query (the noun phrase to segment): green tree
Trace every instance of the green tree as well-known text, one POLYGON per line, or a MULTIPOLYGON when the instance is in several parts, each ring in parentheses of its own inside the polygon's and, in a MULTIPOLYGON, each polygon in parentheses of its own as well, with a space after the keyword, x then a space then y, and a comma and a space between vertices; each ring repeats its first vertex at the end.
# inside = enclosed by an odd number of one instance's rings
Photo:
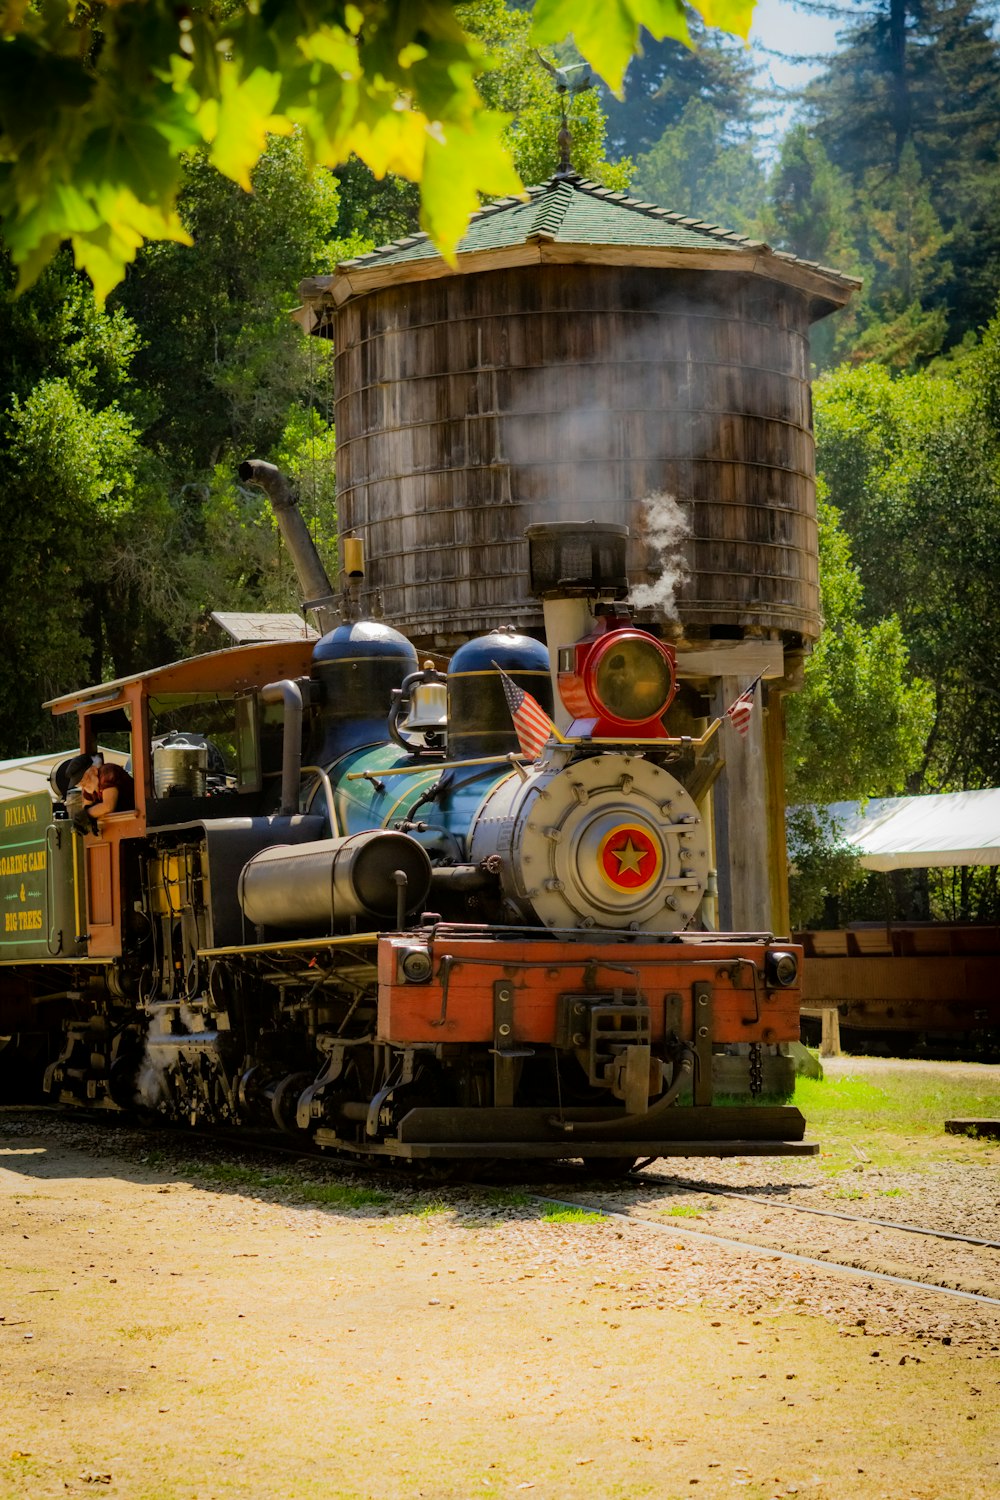
POLYGON ((327 384, 328 343, 305 338, 290 316, 297 303, 297 286, 303 277, 331 269, 341 247, 337 239, 338 197, 336 181, 328 171, 309 167, 301 139, 272 137, 252 174, 249 195, 211 166, 204 153, 193 153, 185 163, 178 209, 191 244, 161 242, 145 247, 111 304, 124 310, 143 338, 131 373, 151 404, 144 424, 146 444, 160 452, 179 482, 214 467, 225 448, 268 450, 282 435, 289 406, 306 391, 318 392, 327 384))
POLYGON ((913 677, 909 654, 898 617, 873 618, 865 608, 864 588, 840 514, 830 502, 822 478, 818 484, 819 547, 823 633, 805 665, 803 688, 787 700, 786 781, 789 804, 790 893, 793 927, 838 921, 835 904, 867 879, 855 851, 842 840, 836 820, 827 813, 825 804, 899 794, 923 762, 925 745, 933 723, 933 693, 930 685, 913 677))
POLYGON ((235 471, 243 457, 262 456, 278 462, 298 485, 302 509, 321 549, 332 560, 336 551, 330 343, 305 336, 291 316, 302 277, 331 270, 335 262, 365 246, 340 238, 338 184, 328 170, 309 167, 299 138, 272 138, 253 172, 253 194, 247 194, 215 170, 200 152, 187 161, 180 206, 192 245, 151 244, 143 250, 113 301, 127 310, 144 339, 131 371, 136 384, 147 394, 143 444, 157 455, 167 476, 176 595, 162 617, 176 656, 195 645, 194 625, 211 608, 297 609, 300 600, 295 575, 263 493, 240 486, 235 471))
POLYGON ((296 580, 263 495, 237 485, 235 469, 251 451, 276 460, 294 477, 319 544, 332 556, 336 532, 328 343, 306 337, 290 318, 301 276, 329 269, 338 255, 336 183, 326 170, 309 169, 295 137, 273 139, 255 170, 255 193, 246 195, 196 153, 185 163, 181 206, 196 243, 190 246, 158 243, 145 248, 109 307, 101 310, 87 281, 63 254, 21 297, 0 299, 0 452, 5 513, 20 517, 0 565, 7 593, 18 597, 7 616, 8 670, 0 680, 0 704, 6 749, 19 754, 42 734, 37 703, 84 680, 116 676, 183 655, 198 644, 198 621, 209 608, 296 608, 296 580))
POLYGON ((996 164, 997 154, 995 124, 1000 93, 1000 57, 989 0, 872 0, 853 15, 846 11, 840 46, 817 79, 806 88, 807 119, 821 131, 829 155, 856 182, 869 170, 898 166, 907 143, 915 145, 922 170, 936 194, 955 190, 961 170, 975 164, 996 164))
POLYGON ((818 464, 849 533, 864 592, 863 623, 896 614, 916 673, 934 687, 934 716, 921 761, 908 779, 909 791, 952 790, 996 785, 1000 776, 1000 654, 995 628, 996 559, 1000 550, 1000 497, 997 484, 1000 437, 989 416, 990 395, 981 388, 990 375, 995 324, 988 345, 950 372, 947 367, 894 378, 879 365, 839 370, 816 385, 815 400, 818 464))
POLYGON ((792 126, 782 141, 779 155, 768 184, 768 205, 765 217, 765 226, 769 237, 777 247, 785 249, 806 260, 843 269, 856 266, 855 221, 850 184, 844 174, 832 163, 821 139, 800 123, 792 126))
POLYGON ((650 151, 638 159, 636 187, 644 196, 671 209, 722 223, 726 227, 747 233, 752 232, 761 210, 765 187, 765 175, 749 139, 727 139, 725 118, 709 104, 695 99, 686 106, 675 125, 667 129, 650 151))
MULTIPOLYGON (((0 702, 3 706, 3 743, 7 754, 25 754, 45 730, 39 701, 82 679, 100 677, 106 658, 107 630, 120 630, 125 624, 118 612, 105 609, 137 538, 137 475, 144 465, 135 423, 113 402, 95 409, 68 378, 58 377, 40 381, 25 399, 14 396, 2 426, 5 508, 18 518, 1 563, 7 649, 0 664, 0 702)), ((155 574, 144 579, 148 593, 159 581, 155 574)))
MULTIPOLYGON (((559 165, 560 102, 550 76, 532 43, 530 13, 510 0, 468 0, 457 9, 464 28, 482 44, 492 62, 478 84, 485 103, 509 119, 502 137, 522 181, 531 186, 546 181, 559 165)), ((356 236, 356 253, 416 232, 420 224, 420 196, 418 186, 390 172, 379 181, 364 163, 355 156, 336 170, 339 193, 338 233, 356 236)), ((571 156, 573 169, 616 190, 627 190, 632 176, 631 160, 607 162, 605 148, 605 116, 600 93, 589 89, 570 98, 568 116, 572 142, 571 156)), ((571 46, 548 49, 549 56, 561 66, 579 62, 579 54, 571 46)))
MULTIPOLYGON (((447 254, 458 241, 479 194, 517 191, 519 183, 501 139, 505 118, 485 108, 475 82, 490 60, 462 28, 451 0, 306 0, 294 7, 240 3, 177 8, 170 0, 128 0, 121 5, 4 0, 0 33, 0 206, 7 242, 26 285, 66 239, 103 297, 146 238, 186 239, 177 207, 183 157, 193 148, 205 147, 213 166, 244 188, 270 134, 300 132, 313 162, 334 166, 355 154, 379 177, 390 170, 421 184, 422 223, 447 254)), ((535 46, 562 44, 571 32, 580 52, 616 91, 644 26, 657 38, 689 36, 683 0, 619 0, 612 6, 567 0, 535 0, 531 16, 535 46)), ((753 0, 692 0, 694 10, 744 36, 749 28, 753 0)))
MULTIPOLYGON (((510 118, 503 137, 521 180, 530 186, 546 181, 559 166, 560 101, 551 77, 533 44, 531 14, 503 0, 471 0, 458 8, 465 29, 480 40, 493 63, 480 80, 479 89, 488 107, 510 118)), ((599 180, 620 191, 628 187, 630 163, 612 166, 605 158, 606 118, 597 88, 592 87, 570 96, 566 106, 572 140, 571 165, 581 175, 599 180)), ((547 50, 560 66, 581 63, 575 48, 565 46, 547 50)))
POLYGON ((672 37, 657 41, 645 33, 641 37, 641 49, 628 63, 620 99, 610 92, 606 100, 609 148, 615 157, 643 155, 652 152, 665 133, 677 127, 686 111, 695 104, 707 105, 728 129, 746 126, 750 113, 753 65, 747 50, 709 31, 695 19, 691 29, 696 45, 691 49, 672 37))
MULTIPOLYGON (((114 661, 134 658, 119 655, 127 612, 109 607, 136 558, 147 553, 140 595, 153 602, 169 585, 170 560, 162 546, 162 474, 140 442, 145 396, 131 384, 130 370, 141 336, 121 309, 109 314, 96 306, 92 291, 64 253, 46 268, 36 286, 20 298, 0 297, 0 468, 4 514, 11 520, 0 562, 0 579, 5 599, 5 652, 0 674, 0 741, 8 754, 23 754, 45 735, 46 719, 38 710, 42 699, 105 671, 114 661)), ((161 646, 154 611, 147 611, 135 626, 153 653, 161 646)), ((8 294, 15 277, 8 259, 1 259, 0 274, 8 294)))
MULTIPOLYGON (((848 21, 839 50, 805 94, 804 115, 811 132, 849 180, 856 195, 855 214, 860 229, 885 216, 930 251, 922 271, 923 284, 912 297, 879 319, 887 333, 863 351, 868 356, 886 351, 899 363, 934 352, 942 326, 946 343, 953 345, 991 316, 1000 264, 1000 148, 995 123, 1000 114, 1000 46, 993 25, 993 6, 985 0, 876 0, 848 21)), ((880 258, 879 225, 872 223, 873 270, 893 277, 900 267, 885 267, 880 258)))
POLYGON ((947 311, 935 303, 937 294, 952 270, 943 255, 949 241, 930 200, 929 189, 923 179, 913 142, 905 143, 897 170, 888 181, 882 181, 877 173, 869 172, 861 199, 861 238, 874 271, 867 293, 870 320, 852 349, 855 358, 874 358, 894 367, 912 367, 940 351, 947 332, 947 311))
POLYGON ((929 685, 912 677, 909 653, 899 618, 891 613, 873 617, 865 607, 865 589, 837 508, 830 503, 821 480, 818 501, 821 595, 825 629, 806 664, 803 689, 788 700, 788 736, 786 748, 786 778, 789 801, 819 803, 898 794, 922 764, 925 744, 932 722, 932 694, 929 685))
MULTIPOLYGON (((764 236, 773 244, 806 260, 860 276, 864 270, 855 239, 857 220, 852 187, 845 175, 832 163, 820 138, 799 122, 787 132, 768 182, 766 205, 762 216, 764 236)), ((870 317, 866 287, 842 311, 823 321, 811 332, 810 351, 814 366, 821 370, 839 361, 853 346, 859 329, 870 317)))

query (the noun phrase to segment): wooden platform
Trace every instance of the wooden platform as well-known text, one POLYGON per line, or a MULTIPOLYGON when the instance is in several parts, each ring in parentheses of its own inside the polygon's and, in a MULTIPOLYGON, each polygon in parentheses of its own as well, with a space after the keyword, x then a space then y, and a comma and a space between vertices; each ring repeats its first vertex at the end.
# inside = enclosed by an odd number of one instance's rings
POLYGON ((861 924, 845 929, 795 934, 805 953, 801 1004, 805 1014, 837 1008, 840 1027, 850 1030, 953 1034, 1000 1027, 1000 927, 928 923, 905 924, 861 924))
POLYGON ((945 1121, 945 1129, 947 1133, 959 1135, 974 1135, 981 1138, 1000 1139, 1000 1119, 957 1118, 945 1121))

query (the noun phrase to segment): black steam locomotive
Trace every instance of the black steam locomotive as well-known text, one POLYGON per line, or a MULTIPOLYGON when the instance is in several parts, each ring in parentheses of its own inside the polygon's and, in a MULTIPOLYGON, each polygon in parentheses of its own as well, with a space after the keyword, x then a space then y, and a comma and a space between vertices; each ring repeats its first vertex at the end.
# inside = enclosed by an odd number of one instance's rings
POLYGON ((78 754, 116 759, 133 779, 135 807, 90 820, 67 806, 64 765, 49 789, 3 804, 1 837, 0 1080, 36 1078, 47 1098, 90 1109, 132 1111, 179 1123, 271 1126, 346 1154, 425 1159, 530 1157, 622 1162, 665 1154, 810 1153, 798 1110, 757 1104, 713 1105, 713 1054, 740 1050, 758 1082, 762 1054, 798 1037, 800 951, 767 935, 706 932, 700 918, 711 852, 691 786, 716 724, 696 739, 668 731, 676 683, 671 647, 634 626, 624 606, 624 527, 537 527, 531 539, 532 580, 545 602, 548 645, 507 629, 467 642, 443 671, 419 662, 411 642, 381 622, 345 620, 318 640, 232 648, 73 693, 47 706, 79 720, 78 754))

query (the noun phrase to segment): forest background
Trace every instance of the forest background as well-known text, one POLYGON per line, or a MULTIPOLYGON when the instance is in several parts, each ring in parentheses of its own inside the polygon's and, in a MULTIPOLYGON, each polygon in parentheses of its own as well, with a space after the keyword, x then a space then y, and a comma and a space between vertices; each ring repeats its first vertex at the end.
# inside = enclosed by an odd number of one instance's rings
MULTIPOLYGON (((796 848, 798 920, 893 915, 1000 919, 995 869, 865 878, 812 808, 834 800, 1000 786, 1000 648, 993 609, 1000 544, 1000 59, 995 0, 788 0, 800 12, 838 18, 838 42, 797 98, 777 97, 746 48, 691 18, 696 49, 648 37, 627 70, 622 99, 604 90, 580 93, 571 105, 575 168, 586 176, 864 278, 864 289, 849 308, 813 330, 824 634, 807 665, 804 690, 788 700, 787 772, 796 848)), ((356 157, 335 171, 309 166, 300 136, 271 136, 246 193, 196 149, 185 156, 178 214, 193 243, 149 242, 103 305, 64 249, 24 293, 0 301, 0 468, 6 533, 0 562, 7 648, 0 659, 0 755, 21 756, 53 743, 41 701, 82 682, 131 673, 203 648, 209 609, 297 609, 296 578, 262 494, 238 484, 236 466, 248 455, 271 459, 292 476, 320 552, 336 571, 335 450, 329 344, 305 337, 291 318, 299 280, 418 227, 419 190, 391 172, 380 180, 356 157)), ((479 84, 486 105, 511 113, 508 140, 523 181, 543 182, 557 166, 558 102, 529 41, 529 5, 513 0, 469 0, 457 13, 498 62, 479 84)), ((0 275, 8 292, 17 280, 12 256, 2 249, 0 275)), ((573 53, 562 47, 549 55, 564 66, 573 53)))

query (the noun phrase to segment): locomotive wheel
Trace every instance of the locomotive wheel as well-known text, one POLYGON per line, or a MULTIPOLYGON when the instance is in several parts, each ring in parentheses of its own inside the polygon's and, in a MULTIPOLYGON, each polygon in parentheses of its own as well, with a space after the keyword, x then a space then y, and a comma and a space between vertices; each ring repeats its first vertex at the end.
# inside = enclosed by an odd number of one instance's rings
POLYGON ((583 1159, 584 1169, 587 1175, 601 1181, 614 1181, 625 1177, 635 1165, 638 1159, 634 1157, 585 1157, 583 1159))
POLYGON ((288 1134, 295 1135, 299 1134, 296 1124, 296 1107, 300 1093, 313 1081, 312 1075, 305 1073, 294 1073, 286 1076, 277 1084, 271 1096, 271 1109, 274 1120, 281 1130, 288 1134))

